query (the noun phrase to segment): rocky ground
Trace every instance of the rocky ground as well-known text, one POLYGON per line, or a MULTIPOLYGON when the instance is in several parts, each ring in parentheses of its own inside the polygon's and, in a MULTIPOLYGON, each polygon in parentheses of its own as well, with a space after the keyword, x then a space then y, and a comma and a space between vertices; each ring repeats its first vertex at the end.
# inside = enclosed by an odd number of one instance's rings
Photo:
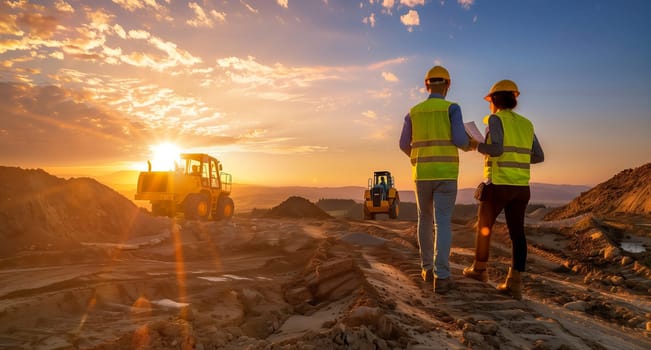
POLYGON ((75 251, 26 251, 0 262, 0 348, 13 349, 446 349, 647 349, 651 347, 651 282, 648 268, 640 263, 642 256, 615 249, 592 219, 580 220, 570 226, 533 227, 528 231, 532 246, 522 302, 498 294, 493 287, 504 277, 509 261, 508 239, 501 226, 495 233, 488 285, 461 277, 461 269, 472 261, 473 231, 471 225, 455 225, 452 265, 457 287, 447 295, 434 295, 431 285, 421 282, 414 221, 363 221, 332 219, 253 218, 242 215, 229 222, 169 222, 169 232, 124 240, 121 245, 87 243, 75 251))
POLYGON ((527 216, 527 232, 530 248, 522 302, 496 293, 495 285, 504 279, 510 260, 510 243, 502 220, 495 225, 489 270, 490 283, 482 283, 462 277, 461 271, 473 258, 475 209, 465 206, 455 211, 451 265, 456 287, 446 295, 437 295, 420 277, 415 220, 391 220, 363 221, 339 216, 342 211, 335 204, 327 213, 304 198, 292 197, 270 209, 237 214, 231 221, 187 221, 180 218, 154 218, 122 196, 92 179, 58 179, 39 170, 0 168, 0 349, 493 349, 651 349, 651 216, 640 214, 579 215, 556 220, 542 220, 550 209, 534 206, 527 216))

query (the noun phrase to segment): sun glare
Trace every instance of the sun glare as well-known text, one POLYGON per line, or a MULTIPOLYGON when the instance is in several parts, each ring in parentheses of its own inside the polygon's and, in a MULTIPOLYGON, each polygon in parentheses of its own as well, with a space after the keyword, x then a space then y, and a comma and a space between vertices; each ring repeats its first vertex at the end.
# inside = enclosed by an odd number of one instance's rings
POLYGON ((178 162, 180 155, 180 148, 174 144, 168 143, 160 143, 160 144, 149 146, 152 154, 152 168, 156 170, 174 170, 175 166, 175 161, 178 162))

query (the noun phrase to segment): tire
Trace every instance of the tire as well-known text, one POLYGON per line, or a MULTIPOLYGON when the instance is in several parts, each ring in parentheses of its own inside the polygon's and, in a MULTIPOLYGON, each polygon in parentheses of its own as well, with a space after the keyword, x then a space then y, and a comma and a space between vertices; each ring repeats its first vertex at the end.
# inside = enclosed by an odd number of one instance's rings
POLYGON ((366 220, 371 220, 372 218, 372 217, 369 211, 368 212, 368 208, 365 203, 363 206, 363 219, 366 220))
POLYGON ((210 211, 210 201, 209 197, 203 194, 191 194, 185 199, 184 214, 185 218, 189 220, 205 220, 209 217, 210 211))
POLYGON ((397 218, 399 214, 399 200, 396 198, 393 202, 389 210, 389 215, 390 219, 397 219, 397 218))
POLYGON ((234 203, 231 197, 223 195, 219 197, 217 205, 214 213, 213 214, 213 218, 216 220, 230 220, 234 213, 234 203))
POLYGON ((152 202, 152 209, 151 211, 153 216, 162 216, 173 217, 175 213, 174 210, 174 206, 173 202, 169 201, 154 201, 156 202, 152 202))
POLYGON ((166 210, 165 210, 163 202, 158 201, 156 202, 152 202, 151 205, 151 209, 152 215, 157 216, 165 216, 166 214, 166 210))

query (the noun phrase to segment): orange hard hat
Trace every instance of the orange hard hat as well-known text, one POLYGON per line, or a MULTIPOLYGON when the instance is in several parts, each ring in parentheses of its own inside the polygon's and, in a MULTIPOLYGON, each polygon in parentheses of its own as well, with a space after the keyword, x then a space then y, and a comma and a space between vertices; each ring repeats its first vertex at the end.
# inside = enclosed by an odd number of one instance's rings
POLYGON ((450 76, 448 70, 441 66, 434 66, 434 67, 430 69, 427 73, 425 77, 425 81, 427 81, 430 79, 435 78, 444 79, 450 82, 450 76))
POLYGON ((516 97, 519 96, 520 93, 516 83, 510 80, 502 80, 495 83, 491 88, 488 94, 483 98, 487 101, 490 101, 490 97, 493 93, 500 92, 513 92, 516 97))

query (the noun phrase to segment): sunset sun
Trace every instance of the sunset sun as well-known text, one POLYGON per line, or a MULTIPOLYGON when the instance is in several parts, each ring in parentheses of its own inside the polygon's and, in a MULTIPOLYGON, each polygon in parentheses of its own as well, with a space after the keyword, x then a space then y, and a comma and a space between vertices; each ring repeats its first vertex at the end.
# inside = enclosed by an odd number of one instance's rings
POLYGON ((159 170, 173 170, 175 166, 175 161, 178 161, 180 154, 180 149, 177 145, 170 143, 164 142, 166 143, 162 143, 150 146, 150 150, 152 155, 152 159, 151 160, 153 168, 159 170))

